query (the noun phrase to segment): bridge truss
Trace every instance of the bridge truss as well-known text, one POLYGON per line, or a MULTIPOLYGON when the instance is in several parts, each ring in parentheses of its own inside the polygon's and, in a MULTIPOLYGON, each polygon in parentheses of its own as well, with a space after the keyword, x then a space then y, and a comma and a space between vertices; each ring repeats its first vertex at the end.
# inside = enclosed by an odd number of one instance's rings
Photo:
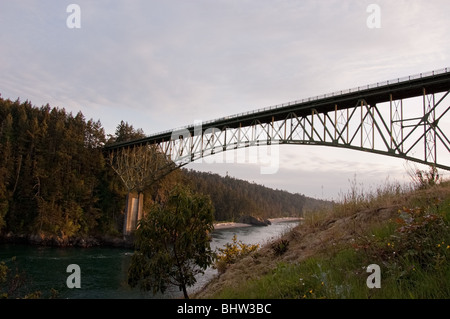
POLYGON ((282 144, 317 145, 339 147, 391 156, 444 169, 450 171, 450 69, 445 69, 374 84, 275 106, 251 112, 243 113, 152 135, 146 138, 107 146, 109 150, 154 144, 169 158, 180 166, 217 153, 253 146, 282 144))

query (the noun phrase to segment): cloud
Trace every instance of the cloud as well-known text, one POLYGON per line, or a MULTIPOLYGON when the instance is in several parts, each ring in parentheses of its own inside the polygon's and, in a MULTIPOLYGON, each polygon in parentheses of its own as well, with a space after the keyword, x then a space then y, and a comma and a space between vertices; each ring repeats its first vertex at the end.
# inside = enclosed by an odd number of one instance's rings
MULTIPOLYGON (((425 65, 431 56, 441 60, 448 59, 445 31, 449 28, 446 19, 431 19, 438 22, 425 22, 424 16, 442 16, 442 9, 424 2, 408 3, 381 2, 383 27, 379 30, 369 30, 365 24, 366 4, 359 1, 338 1, 310 2, 272 1, 245 2, 223 1, 166 2, 162 1, 142 2, 100 2, 79 1, 82 12, 82 29, 70 30, 65 27, 66 7, 55 2, 28 6, 24 12, 21 6, 11 9, 10 15, 25 23, 18 30, 4 37, 15 44, 12 50, 2 53, 2 59, 6 59, 6 72, 13 72, 18 65, 30 68, 35 83, 25 82, 22 86, 42 85, 39 91, 70 103, 83 98, 94 105, 107 99, 109 107, 132 109, 139 112, 151 109, 160 114, 164 111, 166 128, 173 121, 175 126, 187 124, 194 118, 208 119, 346 88, 375 80, 383 80, 395 70, 416 69, 418 64, 425 65)), ((6 22, 18 29, 18 25, 10 18, 6 22)))
MULTIPOLYGON (((362 85, 450 66, 450 44, 448 40, 450 3, 445 0, 392 1, 378 0, 381 10, 381 29, 368 29, 366 7, 374 1, 339 0, 319 1, 237 1, 233 0, 157 1, 77 1, 81 8, 81 29, 74 30, 66 28, 66 2, 48 1, 9 1, 0 3, 0 40, 2 44, 0 51, 0 92, 3 97, 27 99, 38 105, 48 103, 101 120, 108 133, 113 133, 116 125, 123 120, 143 129, 148 134, 190 124, 197 120, 207 120, 362 85)), ((281 152, 283 168, 271 178, 273 185, 285 185, 295 190, 296 180, 312 180, 308 185, 329 184, 328 177, 346 181, 355 172, 371 179, 393 173, 399 166, 372 155, 368 158, 347 150, 291 146, 281 152)), ((239 174, 245 175, 252 170, 238 166, 239 174)))

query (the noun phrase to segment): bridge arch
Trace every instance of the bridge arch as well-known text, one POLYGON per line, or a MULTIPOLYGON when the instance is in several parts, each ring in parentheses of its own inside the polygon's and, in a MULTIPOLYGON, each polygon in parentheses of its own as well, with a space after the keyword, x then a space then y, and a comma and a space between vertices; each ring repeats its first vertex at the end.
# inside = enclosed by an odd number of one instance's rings
POLYGON ((181 166, 220 152, 261 145, 277 146, 282 144, 307 145, 318 145, 351 149, 399 158, 444 169, 450 170, 450 82, 450 68, 434 71, 341 91, 221 118, 155 134, 143 139, 110 145, 105 148, 112 149, 149 144, 156 144, 160 151, 177 164, 181 166))
MULTIPOLYGON (((176 164, 173 168, 180 167, 215 154, 244 148, 255 149, 259 146, 268 145, 271 153, 252 153, 263 157, 267 164, 265 173, 269 174, 278 171, 279 156, 277 152, 279 145, 317 145, 355 150, 399 158, 450 171, 450 68, 440 70, 434 71, 341 91, 221 118, 155 134, 142 139, 113 144, 104 146, 108 153, 124 148, 131 148, 149 145, 155 146, 168 158, 176 164)), ((133 216, 130 208, 125 223, 133 216)), ((133 225, 128 229, 134 229, 133 225)))

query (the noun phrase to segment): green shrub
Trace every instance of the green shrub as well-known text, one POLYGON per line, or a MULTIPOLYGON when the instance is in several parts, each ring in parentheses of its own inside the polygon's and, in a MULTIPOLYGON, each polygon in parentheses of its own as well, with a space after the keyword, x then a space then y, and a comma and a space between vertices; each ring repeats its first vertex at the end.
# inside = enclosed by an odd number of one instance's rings
POLYGON ((284 239, 282 239, 275 242, 271 245, 271 247, 273 251, 276 256, 280 256, 284 254, 287 250, 289 245, 289 241, 284 239))

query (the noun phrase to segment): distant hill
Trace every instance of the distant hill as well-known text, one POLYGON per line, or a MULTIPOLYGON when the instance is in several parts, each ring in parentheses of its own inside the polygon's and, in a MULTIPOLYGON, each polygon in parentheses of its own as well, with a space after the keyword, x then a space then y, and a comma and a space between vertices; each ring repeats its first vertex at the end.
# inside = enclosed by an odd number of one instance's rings
POLYGON ((301 217, 305 209, 310 209, 324 205, 329 205, 329 202, 313 199, 300 194, 295 194, 282 190, 277 190, 253 183, 228 176, 223 177, 217 174, 205 172, 183 169, 183 173, 193 189, 198 192, 209 195, 215 207, 215 218, 219 221, 232 221, 236 220, 243 215, 251 215, 263 218, 286 217, 296 216, 301 217))

